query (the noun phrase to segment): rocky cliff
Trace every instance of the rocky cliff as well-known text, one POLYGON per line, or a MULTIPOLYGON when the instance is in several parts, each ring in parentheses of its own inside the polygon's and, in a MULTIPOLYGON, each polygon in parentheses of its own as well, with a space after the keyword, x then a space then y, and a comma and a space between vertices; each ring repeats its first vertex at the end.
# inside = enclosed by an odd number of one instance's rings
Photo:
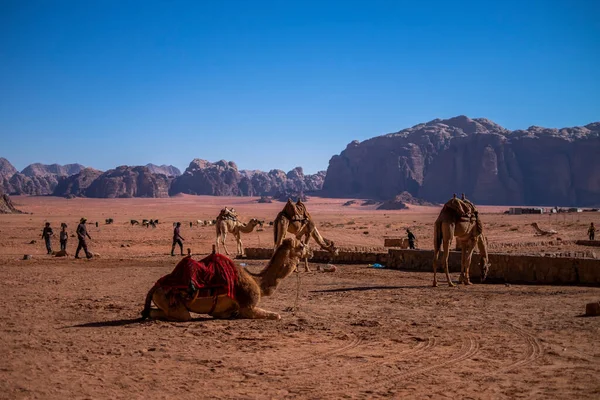
POLYGON ((4 214, 17 213, 19 214, 22 213, 21 211, 16 209, 13 204, 9 196, 5 194, 0 191, 0 214, 4 214))
POLYGON ((361 143, 357 141, 351 142, 341 154, 331 158, 323 187, 323 194, 338 197, 371 197, 389 199, 404 191, 423 199, 436 202, 444 202, 454 193, 464 193, 478 204, 593 205, 600 203, 600 123, 594 123, 581 127, 555 129, 531 127, 526 130, 510 131, 486 119, 476 119, 460 116, 445 120, 436 119, 395 133, 372 138, 361 143))
POLYGON ((77 196, 85 196, 85 192, 92 183, 103 174, 103 172, 92 168, 86 168, 74 175, 59 178, 58 183, 53 192, 53 196, 62 196, 66 197, 77 196))
POLYGON ((165 175, 169 177, 176 177, 180 175, 181 175, 181 171, 177 168, 171 165, 160 165, 160 166, 153 164, 150 163, 145 166, 151 171, 149 172, 151 172, 155 174, 161 174, 165 175))
POLYGON ((268 172, 244 170, 239 170, 234 162, 228 162, 224 160, 213 163, 199 159, 194 159, 184 173, 173 181, 170 191, 171 195, 179 193, 206 195, 263 196, 277 196, 283 193, 300 193, 320 190, 324 180, 324 171, 311 175, 304 175, 302 168, 298 167, 287 173, 281 170, 272 170, 268 172))
POLYGON ((52 194, 61 177, 67 177, 81 171, 84 167, 78 164, 57 165, 59 164, 46 165, 37 163, 29 165, 19 173, 6 159, 2 158, 0 161, 0 180, 1 188, 4 192, 12 194, 41 195, 52 194))
POLYGON ((103 173, 95 179, 83 193, 88 197, 104 198, 131 197, 150 197, 154 198, 167 197, 170 183, 170 178, 162 174, 153 174, 147 167, 143 166, 129 167, 131 166, 121 166, 103 173))

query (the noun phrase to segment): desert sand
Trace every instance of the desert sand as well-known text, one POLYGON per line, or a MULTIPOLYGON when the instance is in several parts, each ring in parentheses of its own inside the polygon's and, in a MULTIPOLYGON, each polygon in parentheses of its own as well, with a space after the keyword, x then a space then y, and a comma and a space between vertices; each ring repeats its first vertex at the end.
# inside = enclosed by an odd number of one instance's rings
MULTIPOLYGON (((597 399, 600 395, 600 318, 582 318, 586 303, 600 300, 600 287, 483 284, 453 288, 431 288, 432 274, 370 268, 366 265, 340 265, 335 273, 311 272, 290 276, 273 296, 262 300, 261 307, 281 313, 281 321, 217 320, 201 315, 189 323, 138 320, 146 293, 156 280, 173 269, 180 257, 169 256, 173 222, 181 221, 185 244, 199 258, 210 251, 215 239, 215 227, 188 226, 190 221, 214 219, 223 206, 235 207, 243 221, 255 217, 271 222, 284 203, 257 204, 255 198, 192 196, 181 196, 168 199, 67 199, 48 197, 14 197, 15 205, 30 215, 0 215, 0 267, 6 295, 0 318, 0 399, 118 398, 224 398, 247 399, 288 398, 550 398, 597 399), (51 222, 57 237, 61 221, 67 223, 72 234, 81 216, 88 218, 91 251, 100 255, 90 260, 74 260, 76 238, 70 238, 68 259, 46 255, 41 233, 44 222, 51 222), (129 219, 160 219, 157 229, 129 225, 129 219), (104 225, 105 218, 114 218, 113 225, 104 225), (26 253, 33 258, 21 260, 26 253)), ((342 206, 348 199, 314 198, 306 204, 322 234, 344 249, 382 249, 384 236, 403 236, 405 227, 412 227, 420 248, 432 249, 432 226, 440 207, 414 207, 401 211, 376 211, 373 206, 342 206)), ((503 216, 504 207, 480 207, 492 252, 593 254, 594 249, 574 245, 576 239, 584 239, 590 221, 600 222, 600 212, 547 216, 503 216), (538 222, 542 228, 559 231, 553 237, 535 237, 531 222, 538 222)), ((272 246, 273 229, 266 224, 264 230, 243 236, 244 246, 272 246)), ((267 262, 235 260, 255 272, 267 262)), ((227 238, 230 251, 236 248, 231 234, 227 238)))

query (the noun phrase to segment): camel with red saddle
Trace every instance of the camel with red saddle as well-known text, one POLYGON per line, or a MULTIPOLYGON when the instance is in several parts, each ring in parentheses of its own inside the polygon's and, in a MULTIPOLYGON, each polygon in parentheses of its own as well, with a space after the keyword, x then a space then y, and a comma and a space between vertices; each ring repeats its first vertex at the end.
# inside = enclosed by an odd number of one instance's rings
POLYGON ((265 268, 257 274, 235 265, 228 257, 214 252, 199 263, 189 256, 182 259, 172 273, 163 277, 151 288, 146 297, 142 318, 150 318, 175 321, 189 321, 191 317, 190 313, 207 314, 219 318, 280 319, 280 315, 258 307, 261 297, 272 295, 282 280, 289 276, 303 257, 313 257, 309 249, 302 243, 290 238, 282 242, 265 268), (153 309, 152 302, 158 307, 153 309))

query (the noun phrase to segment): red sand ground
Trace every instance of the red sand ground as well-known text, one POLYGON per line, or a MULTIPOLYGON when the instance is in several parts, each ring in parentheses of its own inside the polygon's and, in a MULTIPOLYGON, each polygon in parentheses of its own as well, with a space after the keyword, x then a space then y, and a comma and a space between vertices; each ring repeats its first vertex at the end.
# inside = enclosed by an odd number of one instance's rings
MULTIPOLYGON (((372 269, 365 266, 340 266, 335 273, 302 273, 287 279, 272 297, 263 299, 262 307, 281 313, 282 321, 214 320, 204 315, 189 323, 137 322, 146 292, 159 277, 171 271, 179 257, 169 257, 172 222, 183 221, 182 234, 195 253, 208 253, 215 238, 214 227, 189 227, 189 221, 215 218, 221 206, 235 206, 243 220, 256 217, 271 221, 284 203, 256 204, 255 199, 182 196, 169 199, 123 199, 109 200, 15 197, 17 206, 31 215, 0 215, 0 265, 6 296, 0 319, 0 398, 248 398, 520 398, 598 398, 600 394, 600 351, 598 344, 600 318, 580 318, 587 302, 600 300, 600 288, 544 286, 494 285, 430 289, 432 274, 372 269), (81 215, 88 217, 92 251, 101 255, 93 260, 60 259, 45 255, 43 241, 39 238, 44 221, 49 220, 58 234, 60 222, 67 222, 72 234, 81 215), (129 219, 157 218, 161 221, 157 229, 129 225, 129 219), (295 305, 299 286, 298 312, 285 311, 295 305), (104 225, 104 218, 115 218, 114 225, 104 225), (20 260, 25 253, 33 256, 31 260, 20 260)), ((345 248, 381 248, 384 236, 401 236, 405 227, 412 227, 422 248, 431 248, 431 226, 440 208, 416 206, 406 211, 375 211, 373 206, 341 206, 346 200, 312 198, 307 204, 323 235, 345 248)), ((556 216, 508 216, 500 214, 506 207, 481 207, 491 245, 500 251, 546 253, 594 251, 574 245, 574 239, 583 239, 589 221, 600 219, 597 213, 556 216), (563 242, 534 236, 530 222, 557 230, 563 242)), ((271 246, 273 229, 266 226, 264 231, 244 236, 245 246, 271 246)), ((257 271, 265 262, 247 261, 250 269, 257 271)), ((73 253, 77 241, 71 237, 68 250, 73 253)), ((229 250, 236 250, 232 237, 228 237, 229 250)))

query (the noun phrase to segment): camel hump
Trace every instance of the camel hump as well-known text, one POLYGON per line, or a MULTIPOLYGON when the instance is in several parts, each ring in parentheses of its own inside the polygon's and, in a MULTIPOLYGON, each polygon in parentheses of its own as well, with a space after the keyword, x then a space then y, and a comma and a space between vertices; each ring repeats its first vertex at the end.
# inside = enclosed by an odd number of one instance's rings
POLYGON ((453 198, 447 202, 444 206, 445 207, 454 211, 462 218, 470 218, 476 214, 477 214, 477 210, 473 203, 467 200, 462 200, 457 198, 453 198))

